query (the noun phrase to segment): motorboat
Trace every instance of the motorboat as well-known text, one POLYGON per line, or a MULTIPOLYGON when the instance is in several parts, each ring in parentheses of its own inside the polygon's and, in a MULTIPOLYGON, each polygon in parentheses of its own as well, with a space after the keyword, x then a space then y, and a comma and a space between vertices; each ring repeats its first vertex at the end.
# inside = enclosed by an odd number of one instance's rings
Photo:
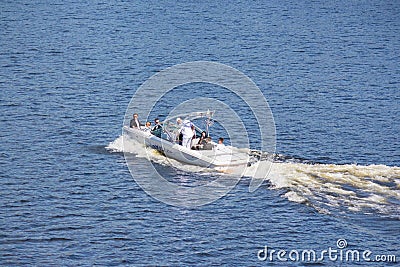
POLYGON ((249 150, 236 148, 235 147, 222 145, 214 142, 210 136, 210 127, 213 123, 214 111, 207 111, 203 112, 197 112, 169 117, 161 123, 162 128, 161 133, 157 136, 148 129, 142 128, 131 128, 128 126, 123 126, 123 135, 126 140, 132 140, 147 147, 157 150, 167 157, 183 163, 221 170, 231 167, 248 166, 250 161, 249 150), (205 125, 205 130, 208 142, 203 145, 198 145, 198 138, 194 138, 191 142, 190 148, 180 144, 179 135, 183 125, 178 122, 190 121, 194 127, 196 137, 200 137, 203 130, 193 122, 198 120, 203 121, 205 125))

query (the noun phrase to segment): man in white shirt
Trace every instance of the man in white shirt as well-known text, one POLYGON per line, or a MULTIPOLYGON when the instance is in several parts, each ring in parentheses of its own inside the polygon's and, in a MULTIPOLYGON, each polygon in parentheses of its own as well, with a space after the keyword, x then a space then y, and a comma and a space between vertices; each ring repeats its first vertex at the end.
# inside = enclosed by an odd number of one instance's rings
POLYGON ((182 146, 183 146, 189 149, 191 148, 191 143, 193 136, 193 132, 192 128, 193 124, 190 120, 184 120, 182 123, 182 125, 179 131, 182 135, 182 146))
POLYGON ((222 137, 218 139, 218 144, 216 145, 216 149, 219 150, 223 150, 225 149, 225 145, 223 144, 224 140, 224 137, 223 139, 222 137))

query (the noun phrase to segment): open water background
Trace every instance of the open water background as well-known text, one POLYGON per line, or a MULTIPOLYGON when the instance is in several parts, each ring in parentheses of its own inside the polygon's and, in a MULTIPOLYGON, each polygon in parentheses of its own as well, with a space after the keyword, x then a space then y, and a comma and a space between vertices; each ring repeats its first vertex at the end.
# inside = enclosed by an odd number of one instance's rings
MULTIPOLYGON (((266 245, 274 249, 313 249, 320 251, 336 246, 336 239, 345 238, 351 249, 370 249, 374 254, 396 254, 399 262, 400 217, 399 206, 400 127, 398 119, 400 115, 400 5, 398 1, 230 1, 174 2, 144 1, 0 1, 0 138, 0 266, 188 266, 193 265, 264 266, 272 263, 257 260, 257 252, 266 245), (132 179, 121 153, 109 153, 105 147, 120 136, 125 110, 136 89, 153 74, 171 65, 196 60, 216 61, 232 66, 249 76, 262 90, 273 112, 277 129, 277 153, 324 164, 335 170, 343 167, 342 175, 348 175, 351 164, 367 166, 364 175, 354 174, 357 182, 381 180, 365 187, 346 182, 343 190, 352 186, 358 197, 381 197, 369 209, 357 208, 357 198, 342 203, 346 194, 319 191, 323 187, 284 170, 312 168, 309 173, 320 172, 311 165, 290 165, 280 170, 290 179, 297 179, 297 185, 289 181, 290 189, 271 180, 252 194, 248 192, 248 179, 244 179, 226 197, 195 210, 168 206, 151 198, 132 179), (293 202, 287 194, 303 187, 318 191, 304 203, 293 202), (317 209, 328 196, 344 205, 317 209), (384 187, 374 191, 376 184, 384 187)), ((385 266, 385 263, 349 263, 324 259, 322 266, 385 266)), ((160 164, 171 177, 195 177, 197 173, 185 172, 160 164)), ((275 259, 275 264, 302 266, 302 262, 279 263, 275 259)), ((171 97, 170 106, 178 105, 182 99, 171 97)), ((137 164, 141 165, 148 159, 137 157, 137 164)))

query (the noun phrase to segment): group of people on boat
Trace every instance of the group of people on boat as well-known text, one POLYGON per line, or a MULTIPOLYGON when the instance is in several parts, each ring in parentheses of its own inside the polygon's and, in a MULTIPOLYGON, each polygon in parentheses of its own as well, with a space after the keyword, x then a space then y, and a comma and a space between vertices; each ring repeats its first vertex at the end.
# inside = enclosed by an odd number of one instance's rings
MULTIPOLYGON (((196 135, 196 129, 193 123, 189 120, 182 120, 181 118, 177 118, 176 123, 179 128, 177 135, 177 142, 181 145, 189 149, 206 150, 210 150, 214 147, 211 143, 211 136, 210 138, 204 130, 198 138, 196 135)), ((141 124, 138 117, 138 113, 134 113, 132 118, 130 122, 130 128, 136 128, 140 129, 144 131, 148 131, 152 134, 160 138, 162 134, 162 127, 159 118, 154 119, 154 125, 152 128, 151 122, 147 121, 145 124, 141 124)), ((219 138, 217 148, 223 146, 224 138, 219 138)))
POLYGON ((162 131, 162 127, 158 118, 157 117, 154 121, 155 126, 154 124, 153 128, 150 121, 148 121, 144 124, 140 123, 137 112, 136 114, 135 112, 133 115, 133 117, 130 122, 130 128, 136 128, 140 129, 144 131, 148 131, 160 138, 161 138, 162 131))

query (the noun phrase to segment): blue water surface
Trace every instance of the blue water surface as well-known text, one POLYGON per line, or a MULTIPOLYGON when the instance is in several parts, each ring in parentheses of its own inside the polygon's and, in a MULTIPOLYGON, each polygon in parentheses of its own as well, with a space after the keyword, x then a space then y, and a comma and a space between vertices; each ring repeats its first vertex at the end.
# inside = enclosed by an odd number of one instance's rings
MULTIPOLYGON (((317 211, 310 205, 293 202, 283 197, 285 189, 274 190, 268 182, 253 193, 248 192, 249 179, 244 178, 231 193, 211 204, 192 209, 169 206, 150 197, 137 185, 129 172, 122 154, 107 152, 105 147, 120 135, 126 108, 136 89, 147 79, 162 69, 184 62, 202 60, 221 62, 242 71, 260 87, 273 112, 277 131, 277 153, 321 163, 400 166, 400 104, 400 4, 396 1, 232 1, 168 2, 150 1, 139 2, 121 1, 2 1, 0 9, 0 108, 1 112, 0 191, 0 266, 263 266, 273 264, 285 266, 304 266, 304 262, 259 261, 256 254, 267 245, 275 249, 314 249, 319 251, 336 247, 336 240, 346 238, 349 249, 370 249, 374 254, 395 254, 400 261, 399 247, 400 231, 399 214, 382 214, 344 211, 325 214, 317 211)), ((333 266, 384 266, 388 263, 378 263, 331 261, 326 258, 320 265, 333 266)), ((163 166, 171 176, 187 175, 171 167, 163 166)), ((190 95, 169 99, 168 105, 175 106, 190 95)), ((248 107, 236 105, 236 110, 245 112, 248 107)), ((137 165, 143 164, 147 159, 137 158, 137 165)))

